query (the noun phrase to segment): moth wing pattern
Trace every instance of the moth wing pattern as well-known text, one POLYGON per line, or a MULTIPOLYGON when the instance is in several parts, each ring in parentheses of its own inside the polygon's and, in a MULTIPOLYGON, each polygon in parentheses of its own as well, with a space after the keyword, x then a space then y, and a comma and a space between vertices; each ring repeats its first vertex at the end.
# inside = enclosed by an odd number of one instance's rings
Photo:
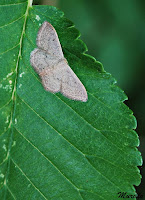
POLYGON ((62 50, 57 33, 56 32, 56 31, 52 25, 46 21, 45 21, 40 28, 38 32, 37 39, 37 44, 38 48, 42 49, 46 51, 51 55, 53 56, 57 56, 58 60, 59 59, 65 58, 64 57, 62 50))
POLYGON ((61 69, 59 64, 55 66, 51 69, 46 68, 42 73, 43 74, 40 74, 42 81, 42 83, 46 91, 49 91, 53 93, 56 93, 61 91, 62 78, 63 74, 62 69, 63 71, 62 67, 61 69))
POLYGON ((87 93, 85 88, 84 86, 76 75, 69 66, 70 65, 66 64, 64 74, 63 72, 62 81, 61 93, 68 98, 71 98, 69 99, 85 102, 89 99, 88 98, 87 93))
POLYGON ((37 73, 40 74, 44 69, 49 68, 49 69, 51 68, 58 63, 58 58, 53 56, 52 56, 45 51, 41 49, 38 48, 34 49, 31 53, 30 58, 30 62, 31 64, 34 68, 37 73))

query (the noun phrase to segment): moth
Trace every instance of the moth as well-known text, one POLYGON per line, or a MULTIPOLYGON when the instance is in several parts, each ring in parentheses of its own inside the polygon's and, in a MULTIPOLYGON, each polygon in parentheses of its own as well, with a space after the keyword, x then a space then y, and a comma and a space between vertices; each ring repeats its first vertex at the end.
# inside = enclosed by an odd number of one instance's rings
POLYGON ((72 70, 68 64, 67 60, 64 57, 59 39, 55 29, 54 28, 51 24, 46 21, 44 21, 44 22, 41 26, 38 32, 36 41, 37 45, 37 48, 32 51, 30 55, 30 62, 33 67, 40 77, 44 88, 47 91, 54 93, 60 92, 66 97, 73 100, 85 102, 88 100, 88 96, 86 90, 84 86, 79 79, 72 70))

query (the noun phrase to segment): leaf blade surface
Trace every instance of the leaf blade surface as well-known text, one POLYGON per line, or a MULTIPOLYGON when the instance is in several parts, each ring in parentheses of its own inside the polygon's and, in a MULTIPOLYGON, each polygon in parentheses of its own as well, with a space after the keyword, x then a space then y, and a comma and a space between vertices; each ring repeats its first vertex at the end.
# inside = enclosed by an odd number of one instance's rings
POLYGON ((18 12, 17 20, 7 26, 13 25, 8 31, 6 27, 3 27, 2 38, 7 32, 7 37, 12 34, 14 38, 9 42, 3 43, 2 53, 3 55, 3 49, 9 58, 8 63, 3 60, 4 66, 8 65, 2 73, 2 86, 0 92, 0 96, 2 96, 1 106, 4 112, 10 115, 2 116, 1 127, 2 127, 1 138, 5 139, 5 146, 2 146, 3 154, 1 159, 5 177, 5 182, 2 180, 1 196, 5 194, 5 199, 61 199, 65 200, 72 199, 80 200, 85 199, 116 199, 117 193, 125 190, 131 194, 135 192, 133 185, 137 185, 141 182, 137 166, 142 164, 140 154, 135 147, 139 145, 138 137, 134 130, 136 127, 136 121, 131 111, 122 102, 127 99, 125 94, 115 84, 115 80, 108 74, 103 69, 102 65, 93 58, 85 54, 87 49, 83 42, 78 39, 79 33, 70 21, 65 18, 62 12, 51 6, 34 6, 30 9, 27 5, 23 5, 25 11, 21 17, 18 12), (53 94, 45 91, 42 86, 39 78, 30 65, 30 53, 36 46, 36 38, 39 27, 45 20, 49 21, 57 31, 63 50, 65 56, 68 61, 70 66, 85 86, 87 90, 89 99, 87 103, 76 102, 68 99, 59 94, 53 94), (16 35, 13 34, 14 30, 14 23, 19 27, 16 35), (14 54, 18 56, 13 64, 11 64, 14 54), (5 81, 7 85, 3 85, 5 81), (8 88, 7 91, 3 87, 8 88))

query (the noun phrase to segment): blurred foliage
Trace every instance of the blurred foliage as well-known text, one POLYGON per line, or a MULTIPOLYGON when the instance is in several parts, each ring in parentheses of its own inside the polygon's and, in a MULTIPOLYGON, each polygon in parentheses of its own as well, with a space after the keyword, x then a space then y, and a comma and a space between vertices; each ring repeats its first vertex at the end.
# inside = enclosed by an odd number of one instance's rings
POLYGON ((58 0, 33 0, 33 6, 34 4, 37 5, 49 5, 54 6, 58 5, 58 0))
MULTIPOLYGON (((44 0, 40 1, 35 0, 40 3, 41 2, 50 5, 54 5, 64 11, 66 17, 73 21, 76 27, 80 30, 82 39, 87 45, 89 50, 88 53, 93 56, 98 60, 103 63, 105 70, 113 75, 117 80, 119 85, 125 92, 130 99, 125 103, 133 110, 138 122, 138 126, 137 131, 140 137, 141 143, 139 149, 142 153, 142 156, 145 157, 145 134, 144 136, 145 128, 145 122, 144 124, 145 116, 145 79, 144 81, 145 73, 145 11, 145 0, 90 0, 92 1, 84 0, 75 0, 71 1, 65 0, 44 0)), ((145 186, 144 179, 142 179, 142 183, 138 189, 138 193, 144 193, 144 200, 145 198, 145 186)), ((145 176, 145 171, 143 167, 141 170, 142 175, 145 176)))
POLYGON ((109 0, 105 1, 99 0, 92 0, 91 3, 87 0, 75 0, 71 1, 63 0, 59 0, 58 5, 65 13, 68 18, 72 19, 77 27, 81 32, 82 38, 87 44, 89 49, 89 53, 95 57, 103 63, 105 70, 109 72, 118 80, 118 84, 124 89, 131 90, 131 87, 137 83, 134 83, 134 79, 141 71, 142 66, 140 64, 144 50, 144 46, 143 43, 145 43, 143 36, 145 31, 145 25, 143 31, 144 15, 144 10, 138 1, 132 0, 122 0, 124 1, 116 0, 109 0), (138 68, 135 66, 140 65, 138 68))

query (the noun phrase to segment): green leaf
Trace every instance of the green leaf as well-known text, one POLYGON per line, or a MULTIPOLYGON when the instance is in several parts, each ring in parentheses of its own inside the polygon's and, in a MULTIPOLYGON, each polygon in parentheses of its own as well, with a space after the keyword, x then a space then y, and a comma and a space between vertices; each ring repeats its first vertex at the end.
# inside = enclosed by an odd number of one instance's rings
POLYGON ((0 199, 5 199, 9 200, 14 199, 22 200, 26 199, 71 200, 102 200, 118 199, 118 192, 126 192, 129 194, 135 194, 135 190, 133 185, 139 185, 141 179, 137 166, 142 165, 142 159, 139 152, 136 148, 139 144, 138 136, 134 130, 136 127, 136 120, 129 108, 123 103, 127 98, 123 91, 115 85, 116 81, 112 76, 104 71, 102 65, 92 57, 85 54, 87 49, 84 43, 78 39, 80 34, 71 21, 65 18, 63 13, 54 7, 48 6, 35 6, 31 7, 30 1, 20 0, 1 0, 0 5, 1 20, 0 21, 0 61, 1 65, 0 72, 0 178, 0 199), (88 94, 88 101, 85 103, 70 100, 59 94, 54 94, 45 91, 38 76, 30 65, 30 53, 36 46, 36 38, 39 27, 44 21, 48 21, 53 25, 57 32, 63 49, 64 54, 70 66, 85 86, 88 94))

